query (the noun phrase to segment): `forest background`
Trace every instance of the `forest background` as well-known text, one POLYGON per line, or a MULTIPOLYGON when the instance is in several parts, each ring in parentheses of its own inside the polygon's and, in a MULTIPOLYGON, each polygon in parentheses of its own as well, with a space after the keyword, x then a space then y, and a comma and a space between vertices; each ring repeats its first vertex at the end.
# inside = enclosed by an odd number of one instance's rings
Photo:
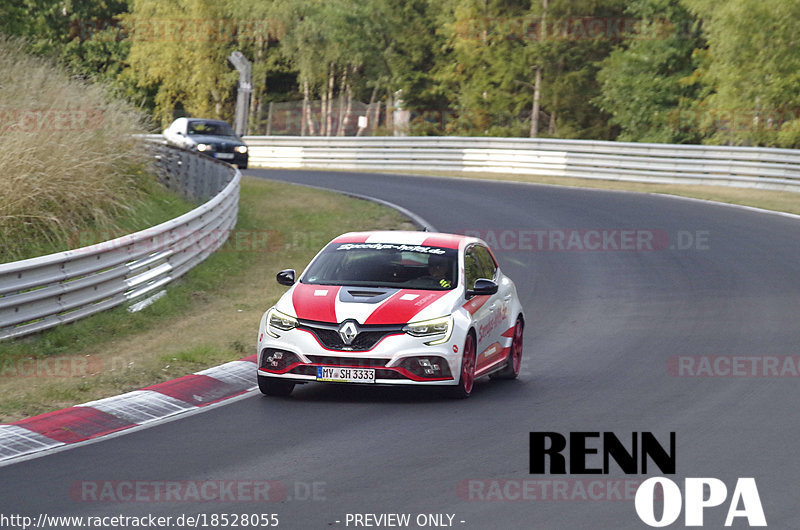
POLYGON ((239 75, 226 58, 238 49, 254 64, 248 126, 249 134, 395 134, 578 138, 625 141, 798 147, 800 143, 800 42, 794 29, 800 20, 800 3, 781 0, 370 0, 23 0, 0 3, 0 32, 23 38, 28 52, 55 57, 80 78, 104 82, 147 112, 156 131, 181 115, 223 118, 232 123, 239 75), (405 111, 402 130, 397 125, 398 110, 405 111))

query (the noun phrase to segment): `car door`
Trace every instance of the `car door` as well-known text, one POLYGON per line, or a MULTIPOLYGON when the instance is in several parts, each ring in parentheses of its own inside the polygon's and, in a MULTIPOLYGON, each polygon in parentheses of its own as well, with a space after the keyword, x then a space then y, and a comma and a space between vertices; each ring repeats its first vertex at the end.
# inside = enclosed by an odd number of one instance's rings
POLYGON ((516 296, 515 290, 512 283, 503 273, 499 268, 496 260, 489 249, 483 255, 486 262, 486 267, 493 271, 494 276, 492 278, 498 285, 498 292, 494 297, 496 310, 500 314, 497 327, 497 336, 498 340, 514 323, 516 317, 512 313, 513 302, 516 296))
MULTIPOLYGON (((500 335, 504 332, 503 325, 504 315, 507 311, 504 306, 502 293, 498 290, 495 295, 475 295, 468 304, 474 309, 473 316, 473 321, 477 337, 477 346, 476 373, 480 374, 482 370, 503 359, 503 353, 500 344, 500 335)), ((499 271, 496 263, 488 248, 478 243, 468 247, 465 253, 465 279, 467 288, 473 287, 476 280, 480 278, 497 281, 499 271)))

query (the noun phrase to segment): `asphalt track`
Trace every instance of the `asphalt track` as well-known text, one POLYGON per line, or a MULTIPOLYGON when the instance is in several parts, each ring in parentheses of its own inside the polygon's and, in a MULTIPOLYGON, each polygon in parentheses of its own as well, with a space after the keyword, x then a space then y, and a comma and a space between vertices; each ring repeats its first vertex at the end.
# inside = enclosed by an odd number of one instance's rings
MULTIPOLYGON (((800 528, 799 379, 783 366, 781 378, 750 373, 752 361, 737 365, 737 376, 726 376, 723 364, 718 364, 714 377, 691 377, 676 371, 678 358, 773 358, 800 357, 800 222, 796 219, 710 204, 637 194, 460 180, 359 174, 255 170, 247 174, 368 195, 394 202, 422 216, 442 231, 478 230, 505 237, 497 253, 502 268, 515 280, 526 311, 525 349, 521 378, 511 382, 479 381, 470 400, 450 401, 414 390, 311 385, 298 387, 290 399, 263 398, 258 392, 226 405, 143 430, 2 468, 0 472, 0 514, 108 516, 255 513, 278 513, 281 528, 313 529, 346 528, 347 514, 411 513, 412 529, 418 514, 453 514, 456 528, 643 528, 631 500, 618 500, 613 488, 602 499, 583 500, 577 481, 640 479, 641 475, 626 476, 612 463, 609 475, 536 476, 528 474, 529 431, 612 431, 625 441, 633 432, 650 431, 665 444, 670 432, 676 432, 677 473, 669 477, 681 484, 684 477, 718 477, 726 483, 730 494, 738 477, 754 477, 770 528, 800 528), (72 490, 80 481, 215 481, 271 480, 286 487, 288 495, 273 503, 246 502, 244 493, 236 502, 151 502, 93 502, 72 490), (659 244, 655 250, 548 248, 548 243, 559 234, 613 233, 620 230, 655 231, 659 244), (499 501, 490 481, 507 485, 504 499, 521 497, 520 481, 570 479, 568 499, 542 500, 544 489, 528 489, 527 498, 499 501), (531 230, 547 231, 540 247, 531 230)), ((729 506, 706 510, 706 527, 721 528, 729 506)), ((740 517, 733 527, 747 527, 740 517)))

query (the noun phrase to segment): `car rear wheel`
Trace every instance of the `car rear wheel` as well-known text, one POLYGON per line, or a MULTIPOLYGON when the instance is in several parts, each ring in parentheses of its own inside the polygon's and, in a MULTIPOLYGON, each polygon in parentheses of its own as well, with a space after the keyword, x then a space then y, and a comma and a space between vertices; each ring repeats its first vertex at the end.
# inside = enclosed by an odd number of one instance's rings
POLYGON ((458 385, 453 387, 449 387, 451 397, 459 399, 464 399, 470 397, 474 384, 475 376, 476 348, 474 335, 471 332, 466 338, 462 354, 461 371, 458 385))
POLYGON ((296 383, 290 381, 286 381, 273 378, 258 376, 258 385, 261 392, 266 395, 271 396, 286 396, 290 395, 296 383))
POLYGON ((521 363, 523 347, 523 325, 522 320, 518 318, 515 325, 512 337, 512 343, 510 348, 506 365, 500 370, 490 375, 490 378, 495 379, 508 380, 517 378, 519 374, 521 363))

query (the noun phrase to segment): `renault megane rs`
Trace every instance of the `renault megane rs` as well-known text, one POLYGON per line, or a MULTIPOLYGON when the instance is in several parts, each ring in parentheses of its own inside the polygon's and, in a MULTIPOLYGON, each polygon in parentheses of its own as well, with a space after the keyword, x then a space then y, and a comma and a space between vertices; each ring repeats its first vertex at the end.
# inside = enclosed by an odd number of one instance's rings
POLYGON ((495 379, 515 379, 519 373, 522 354, 524 316, 513 282, 501 271, 490 248, 478 238, 443 233, 388 231, 342 234, 322 249, 298 278, 291 268, 277 274, 278 283, 292 287, 261 318, 258 339, 258 381, 260 390, 266 395, 283 396, 290 394, 297 383, 319 382, 376 385, 440 385, 456 397, 469 397, 476 378, 487 375, 495 379))

